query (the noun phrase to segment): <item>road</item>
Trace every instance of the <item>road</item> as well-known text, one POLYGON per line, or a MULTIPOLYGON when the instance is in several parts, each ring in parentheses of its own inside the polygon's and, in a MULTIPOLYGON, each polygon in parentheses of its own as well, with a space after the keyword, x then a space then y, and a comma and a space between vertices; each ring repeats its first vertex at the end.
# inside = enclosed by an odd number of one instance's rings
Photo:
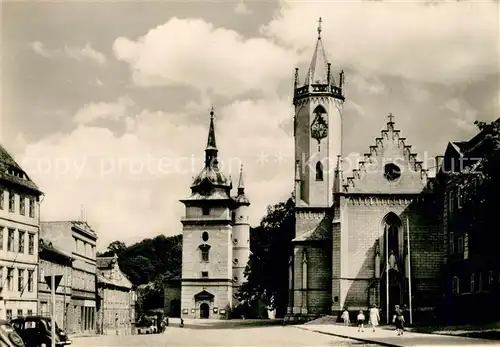
POLYGON ((187 346, 229 346, 233 347, 244 346, 312 346, 377 346, 362 343, 358 341, 336 337, 298 329, 293 327, 279 325, 269 326, 260 326, 225 324, 212 325, 208 324, 196 325, 187 323, 184 328, 180 328, 176 325, 169 326, 163 334, 145 335, 82 337, 73 338, 73 347, 120 347, 131 346, 144 347, 187 346))

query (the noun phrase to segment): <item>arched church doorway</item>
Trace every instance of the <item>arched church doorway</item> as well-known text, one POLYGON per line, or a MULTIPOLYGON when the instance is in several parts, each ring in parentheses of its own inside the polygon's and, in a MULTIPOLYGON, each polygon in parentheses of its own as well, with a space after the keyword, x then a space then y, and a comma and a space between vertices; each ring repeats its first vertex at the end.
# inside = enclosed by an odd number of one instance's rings
POLYGON ((202 303, 200 306, 200 318, 204 319, 208 319, 209 317, 209 313, 210 309, 208 304, 206 303, 202 303))
POLYGON ((389 318, 396 304, 402 306, 402 293, 404 282, 403 264, 402 260, 404 256, 402 253, 403 249, 402 245, 403 239, 401 219, 395 214, 391 212, 384 219, 382 225, 384 231, 381 246, 381 262, 382 271, 380 285, 380 296, 381 310, 386 316, 388 307, 389 311, 389 318))

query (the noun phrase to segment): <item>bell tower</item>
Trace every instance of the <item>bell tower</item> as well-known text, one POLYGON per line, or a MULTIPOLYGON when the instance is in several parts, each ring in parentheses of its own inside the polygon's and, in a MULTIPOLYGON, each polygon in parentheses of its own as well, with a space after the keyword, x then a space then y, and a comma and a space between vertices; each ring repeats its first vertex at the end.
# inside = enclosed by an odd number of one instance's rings
POLYGON ((303 84, 299 84, 299 69, 295 69, 293 106, 295 106, 294 125, 295 151, 295 187, 296 207, 328 208, 332 206, 333 200, 334 178, 338 157, 342 155, 342 110, 344 99, 343 90, 344 74, 342 70, 338 75, 338 81, 331 75, 331 64, 328 60, 323 45, 321 34, 321 27, 322 21, 320 17, 318 23, 316 47, 308 71, 303 84))

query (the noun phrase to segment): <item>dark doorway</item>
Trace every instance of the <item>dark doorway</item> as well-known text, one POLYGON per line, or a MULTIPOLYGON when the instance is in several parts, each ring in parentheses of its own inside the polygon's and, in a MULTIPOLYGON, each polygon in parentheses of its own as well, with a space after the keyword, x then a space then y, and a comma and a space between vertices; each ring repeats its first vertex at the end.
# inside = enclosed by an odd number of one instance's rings
POLYGON ((181 303, 179 299, 173 299, 172 301, 171 299, 170 312, 170 316, 173 317, 180 317, 181 309, 181 303))
POLYGON ((200 318, 204 319, 208 319, 209 317, 209 311, 210 309, 208 304, 206 303, 202 303, 200 306, 200 318))

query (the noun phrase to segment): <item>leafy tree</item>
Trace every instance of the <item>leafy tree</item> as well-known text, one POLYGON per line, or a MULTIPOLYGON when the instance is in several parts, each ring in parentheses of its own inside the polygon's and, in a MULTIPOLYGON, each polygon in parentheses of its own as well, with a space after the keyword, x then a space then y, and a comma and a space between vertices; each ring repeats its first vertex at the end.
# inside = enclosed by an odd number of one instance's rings
POLYGON ((246 280, 239 294, 239 300, 243 302, 247 309, 254 310, 260 301, 264 302, 266 306, 277 309, 277 314, 282 315, 286 312, 288 289, 288 260, 291 253, 291 241, 295 234, 294 195, 283 202, 268 207, 266 216, 261 221, 259 226, 251 229, 251 249, 252 255, 245 271, 246 280))

